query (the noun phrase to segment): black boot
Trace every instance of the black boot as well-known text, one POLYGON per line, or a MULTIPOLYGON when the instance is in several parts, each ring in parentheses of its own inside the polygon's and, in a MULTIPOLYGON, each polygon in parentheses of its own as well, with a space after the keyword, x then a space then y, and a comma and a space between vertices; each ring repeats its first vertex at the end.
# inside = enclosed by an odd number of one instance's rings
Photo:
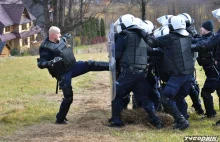
POLYGON ((112 118, 109 119, 109 127, 120 127, 124 126, 124 124, 120 118, 120 116, 122 105, 121 106, 122 102, 120 99, 116 99, 112 101, 112 118))
POLYGON ((91 71, 109 71, 109 62, 97 61, 89 60, 88 62, 90 72, 91 71))
POLYGON ((73 100, 73 94, 72 87, 70 86, 63 88, 62 89, 64 97, 62 103, 61 103, 59 111, 56 116, 57 120, 56 119, 56 124, 67 124, 67 121, 66 116, 69 110, 71 104, 73 100))
POLYGON ((208 118, 215 117, 216 113, 215 109, 214 111, 213 96, 212 98, 211 93, 205 92, 207 91, 202 90, 201 95, 203 98, 204 105, 206 110, 206 114, 204 115, 207 115, 208 118))
POLYGON ((152 125, 153 125, 158 129, 160 129, 164 127, 164 125, 159 119, 154 110, 146 112, 148 113, 149 121, 152 125))
POLYGON ((183 130, 189 127, 189 123, 180 112, 174 102, 174 100, 169 99, 162 95, 161 97, 163 105, 166 106, 166 107, 171 115, 172 115, 176 123, 176 125, 172 128, 174 129, 183 130))
POLYGON ((201 102, 199 98, 199 86, 196 84, 192 84, 191 86, 190 93, 189 94, 191 99, 193 103, 192 108, 193 106, 195 110, 198 115, 203 115, 204 113, 203 109, 202 108, 201 102))
POLYGON ((185 119, 184 116, 181 115, 179 116, 175 119, 177 123, 176 124, 173 128, 174 129, 183 130, 189 127, 189 123, 188 120, 185 119))

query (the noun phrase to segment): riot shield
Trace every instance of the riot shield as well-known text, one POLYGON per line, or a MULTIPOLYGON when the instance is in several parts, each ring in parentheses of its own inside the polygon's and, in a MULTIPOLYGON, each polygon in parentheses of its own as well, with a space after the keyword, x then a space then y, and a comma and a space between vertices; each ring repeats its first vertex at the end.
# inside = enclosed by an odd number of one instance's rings
POLYGON ((109 59, 109 65, 110 81, 110 90, 112 98, 112 102, 115 98, 116 94, 116 67, 115 52, 115 38, 114 25, 112 22, 110 25, 110 29, 108 37, 108 47, 109 57, 108 55, 109 59))

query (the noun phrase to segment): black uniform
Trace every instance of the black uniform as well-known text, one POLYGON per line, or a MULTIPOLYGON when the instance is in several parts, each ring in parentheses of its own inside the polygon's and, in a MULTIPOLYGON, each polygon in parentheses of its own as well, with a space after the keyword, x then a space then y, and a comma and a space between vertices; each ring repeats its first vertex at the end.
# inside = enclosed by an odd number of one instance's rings
POLYGON ((69 47, 66 42, 66 38, 61 38, 59 42, 55 43, 51 42, 48 37, 46 38, 41 45, 39 50, 40 58, 38 58, 38 67, 42 69, 47 68, 50 74, 54 77, 59 80, 59 85, 63 92, 64 97, 59 110, 56 117, 57 118, 56 123, 61 124, 65 124, 66 122, 66 116, 73 100, 73 93, 72 89, 71 80, 74 77, 81 75, 90 71, 105 71, 109 70, 108 62, 85 61, 80 61, 76 62, 73 52, 69 47), (61 60, 56 60, 58 59, 63 59, 61 60))
POLYGON ((214 91, 219 89, 219 83, 218 85, 219 79, 219 73, 218 75, 220 64, 220 57, 219 59, 220 54, 219 49, 220 41, 220 30, 219 30, 216 35, 209 39, 200 41, 196 45, 192 45, 192 50, 195 51, 202 51, 202 54, 201 54, 203 58, 198 58, 198 63, 202 65, 206 74, 207 78, 205 82, 204 86, 202 90, 202 94, 201 94, 204 99, 204 104, 206 109, 206 113, 207 117, 214 117, 216 113, 216 112, 214 109, 213 98, 211 95, 214 91), (213 58, 213 53, 215 53, 214 57, 216 58, 214 59, 213 58), (215 64, 214 60, 218 62, 215 64))
POLYGON ((160 47, 164 49, 164 56, 160 59, 159 63, 160 69, 160 77, 166 84, 163 91, 162 100, 163 104, 169 108, 170 113, 174 118, 177 123, 174 127, 174 129, 184 129, 190 126, 187 120, 188 115, 187 114, 187 104, 184 98, 188 95, 190 86, 191 78, 194 68, 191 50, 190 46, 192 38, 189 36, 184 36, 180 34, 185 33, 189 34, 184 30, 175 30, 177 31, 172 31, 167 35, 160 37, 156 39, 150 36, 144 32, 140 30, 140 34, 148 44, 152 47, 160 47))
POLYGON ((158 128, 162 128, 162 124, 157 116, 155 112, 154 104, 150 101, 149 96, 149 91, 153 89, 151 87, 145 78, 147 74, 147 72, 146 68, 148 63, 147 50, 145 42, 142 41, 140 36, 138 35, 136 31, 137 29, 132 28, 132 29, 128 28, 128 29, 123 30, 117 37, 115 53, 116 53, 116 61, 119 66, 120 70, 120 74, 118 78, 117 77, 116 90, 116 96, 114 100, 112 102, 112 118, 108 121, 110 122, 110 126, 114 126, 118 127, 123 125, 123 123, 120 117, 121 108, 123 107, 123 98, 127 96, 131 91, 136 95, 136 99, 140 102, 142 107, 148 114, 151 123, 158 128))

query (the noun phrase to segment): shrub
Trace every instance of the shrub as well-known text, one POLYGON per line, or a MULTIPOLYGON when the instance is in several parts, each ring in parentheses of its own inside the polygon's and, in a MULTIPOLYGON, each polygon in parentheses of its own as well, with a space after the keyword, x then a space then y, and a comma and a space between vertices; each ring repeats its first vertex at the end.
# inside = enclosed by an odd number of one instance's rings
POLYGON ((10 52, 11 56, 20 56, 20 52, 19 48, 14 48, 10 50, 10 52))
POLYGON ((33 56, 34 55, 38 55, 39 53, 39 47, 33 47, 27 50, 27 52, 28 54, 33 56))

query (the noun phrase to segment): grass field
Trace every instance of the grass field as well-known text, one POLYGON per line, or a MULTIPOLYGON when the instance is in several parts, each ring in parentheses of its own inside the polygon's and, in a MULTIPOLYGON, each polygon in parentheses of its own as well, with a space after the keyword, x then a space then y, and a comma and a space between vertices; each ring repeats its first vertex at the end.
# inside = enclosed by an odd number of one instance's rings
MULTIPOLYGON (((172 130, 172 126, 168 126, 165 128, 160 130, 156 130, 148 124, 142 121, 135 124, 131 124, 119 129, 106 127, 105 124, 111 114, 110 99, 110 94, 108 81, 108 72, 91 72, 81 76, 77 77, 72 80, 74 95, 74 101, 68 116, 69 120, 69 124, 65 126, 59 126, 54 124, 56 114, 58 110, 63 93, 55 94, 55 89, 56 83, 55 79, 51 78, 47 70, 42 70, 37 67, 37 56, 28 56, 26 57, 21 57, 1 58, 0 63, 0 141, 115 141, 144 141, 154 142, 183 141, 184 136, 193 136, 197 135, 202 136, 219 136, 220 132, 220 127, 213 127, 212 124, 220 118, 217 98, 217 94, 213 94, 215 101, 215 107, 217 111, 217 117, 210 119, 201 119, 201 116, 196 115, 194 111, 191 107, 191 101, 188 96, 187 99, 189 106, 188 111, 190 115, 190 128, 184 131, 180 131, 172 130)), ((107 53, 95 54, 83 54, 75 56, 79 60, 86 60, 90 59, 99 60, 107 60, 107 53)), ((201 67, 196 66, 197 70, 197 78, 201 89, 205 77, 201 67)))

